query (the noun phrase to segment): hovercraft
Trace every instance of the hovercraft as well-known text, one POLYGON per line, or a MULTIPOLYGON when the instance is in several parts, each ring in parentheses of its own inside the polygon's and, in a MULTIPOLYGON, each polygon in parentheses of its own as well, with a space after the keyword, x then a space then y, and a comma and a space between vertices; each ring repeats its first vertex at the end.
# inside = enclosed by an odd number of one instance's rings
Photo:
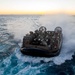
POLYGON ((23 54, 32 56, 45 57, 52 57, 58 55, 60 52, 62 44, 62 28, 60 27, 56 27, 54 31, 47 31, 46 28, 47 27, 41 26, 39 29, 34 31, 33 33, 31 30, 29 34, 25 34, 27 35, 23 37, 23 41, 21 49, 20 49, 23 54))

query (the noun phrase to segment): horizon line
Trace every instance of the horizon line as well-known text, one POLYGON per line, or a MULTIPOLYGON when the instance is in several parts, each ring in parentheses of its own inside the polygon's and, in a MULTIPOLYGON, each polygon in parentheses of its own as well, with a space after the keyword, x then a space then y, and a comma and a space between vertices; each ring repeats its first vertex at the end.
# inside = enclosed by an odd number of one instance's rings
POLYGON ((75 15, 75 11, 62 11, 56 10, 58 11, 54 10, 56 11, 0 11, 0 15, 39 15, 52 14, 50 15, 55 14, 64 14, 75 15))

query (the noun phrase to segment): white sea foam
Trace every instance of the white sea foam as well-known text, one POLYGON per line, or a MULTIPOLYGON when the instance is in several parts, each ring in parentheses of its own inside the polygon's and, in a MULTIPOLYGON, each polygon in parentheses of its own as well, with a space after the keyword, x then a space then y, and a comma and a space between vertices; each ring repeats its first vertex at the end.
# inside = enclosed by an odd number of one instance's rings
MULTIPOLYGON (((72 58, 73 53, 74 55, 75 49, 75 45, 74 47, 75 43, 75 20, 74 22, 75 17, 68 15, 64 15, 66 14, 62 15, 46 15, 42 16, 38 19, 39 21, 38 22, 39 24, 38 25, 46 26, 47 30, 54 30, 54 28, 58 26, 62 27, 63 33, 63 42, 61 51, 59 55, 55 57, 49 58, 32 57, 26 56, 25 57, 18 53, 18 55, 16 52, 16 56, 20 59, 27 62, 27 61, 32 62, 38 63, 39 62, 42 60, 45 62, 53 61, 55 64, 59 65, 65 62, 65 60, 71 60, 72 58)), ((33 18, 33 21, 30 17, 29 19, 25 18, 21 18, 13 22, 12 22, 8 22, 8 26, 7 26, 9 31, 11 31, 17 39, 22 39, 24 35, 30 31, 30 30, 35 31, 33 30, 37 29, 37 23, 35 23, 35 26, 34 24, 35 20, 33 18), (33 27, 34 25, 35 27, 33 27), (13 26, 12 24, 13 23, 13 26)))
POLYGON ((75 43, 75 20, 74 22, 75 17, 68 15, 64 15, 66 14, 62 15, 50 15, 52 16, 46 15, 40 18, 40 20, 39 20, 42 25, 46 26, 48 30, 52 30, 56 27, 58 26, 62 27, 63 33, 63 43, 61 51, 59 56, 55 57, 53 57, 52 62, 53 60, 55 64, 60 64, 65 62, 65 60, 69 60, 72 59, 72 55, 74 54, 75 50, 75 45, 74 47, 75 43))

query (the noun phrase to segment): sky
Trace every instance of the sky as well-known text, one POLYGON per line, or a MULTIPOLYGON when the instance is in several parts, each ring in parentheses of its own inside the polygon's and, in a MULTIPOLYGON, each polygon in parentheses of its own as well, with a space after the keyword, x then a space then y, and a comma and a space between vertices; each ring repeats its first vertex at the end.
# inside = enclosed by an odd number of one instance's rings
POLYGON ((0 0, 0 14, 51 14, 62 13, 71 14, 75 14, 75 0, 0 0))

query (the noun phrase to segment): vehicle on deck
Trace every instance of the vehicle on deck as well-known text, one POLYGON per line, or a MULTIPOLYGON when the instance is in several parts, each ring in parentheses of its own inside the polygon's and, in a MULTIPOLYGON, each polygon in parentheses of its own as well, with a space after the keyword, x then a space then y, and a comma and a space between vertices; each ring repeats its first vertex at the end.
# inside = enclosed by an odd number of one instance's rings
POLYGON ((62 28, 60 27, 56 27, 54 31, 48 31, 47 32, 46 27, 42 26, 37 30, 35 30, 35 32, 30 31, 30 33, 29 34, 25 34, 27 35, 23 37, 23 41, 21 49, 20 49, 23 54, 32 56, 45 57, 52 57, 58 55, 60 52, 62 44, 62 28))

